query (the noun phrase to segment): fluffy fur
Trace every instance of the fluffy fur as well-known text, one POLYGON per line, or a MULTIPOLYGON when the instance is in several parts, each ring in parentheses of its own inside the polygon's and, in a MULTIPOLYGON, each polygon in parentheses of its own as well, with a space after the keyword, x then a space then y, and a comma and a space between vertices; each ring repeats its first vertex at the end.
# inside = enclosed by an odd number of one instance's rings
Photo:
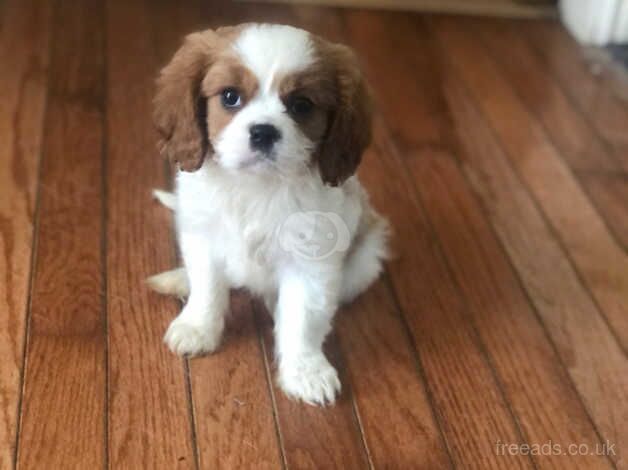
POLYGON ((338 304, 347 302, 366 289, 378 277, 386 252, 387 222, 370 207, 366 194, 354 173, 370 137, 370 113, 367 89, 350 50, 344 46, 331 44, 304 31, 287 26, 251 24, 192 34, 159 76, 154 118, 161 135, 160 150, 180 167, 176 179, 176 194, 156 190, 155 197, 175 211, 178 239, 184 266, 149 278, 149 285, 158 292, 188 298, 184 308, 167 330, 164 340, 175 353, 195 355, 216 350, 222 335, 230 288, 246 288, 263 299, 274 317, 279 384, 288 395, 312 404, 332 403, 340 389, 337 373, 322 352, 322 343, 329 332, 338 304), (260 125, 273 131, 260 142, 253 130, 260 125))

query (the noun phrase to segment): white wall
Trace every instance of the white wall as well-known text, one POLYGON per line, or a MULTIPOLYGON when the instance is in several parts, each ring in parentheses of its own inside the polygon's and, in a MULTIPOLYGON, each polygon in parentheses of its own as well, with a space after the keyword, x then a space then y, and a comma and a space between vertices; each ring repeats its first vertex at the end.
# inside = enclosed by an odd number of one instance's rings
POLYGON ((628 43, 628 0, 560 0, 560 10, 562 21, 574 36, 582 43, 601 46, 611 43, 628 43))

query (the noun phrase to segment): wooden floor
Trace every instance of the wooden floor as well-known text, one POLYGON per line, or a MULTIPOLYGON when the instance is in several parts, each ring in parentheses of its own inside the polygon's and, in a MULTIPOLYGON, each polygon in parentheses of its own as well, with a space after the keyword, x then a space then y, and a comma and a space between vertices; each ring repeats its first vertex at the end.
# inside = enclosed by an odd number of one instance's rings
POLYGON ((159 469, 366 468, 430 469, 451 468, 628 468, 628 103, 621 100, 628 86, 604 67, 591 67, 582 51, 554 21, 481 19, 383 12, 196 1, 108 0, 85 2, 6 0, 0 6, 0 468, 90 469, 99 468, 159 469), (168 186, 168 168, 155 154, 155 136, 150 119, 154 76, 178 45, 182 35, 195 29, 252 20, 292 23, 354 46, 374 90, 377 110, 374 141, 359 172, 377 207, 393 222, 395 258, 369 292, 341 312, 327 351, 341 372, 344 389, 338 405, 322 409, 291 402, 275 387, 271 322, 258 304, 243 294, 235 294, 227 338, 216 355, 187 361, 172 355, 161 342, 165 328, 180 308, 177 302, 149 292, 142 282, 145 276, 176 265, 170 215, 149 199, 150 188, 168 186))

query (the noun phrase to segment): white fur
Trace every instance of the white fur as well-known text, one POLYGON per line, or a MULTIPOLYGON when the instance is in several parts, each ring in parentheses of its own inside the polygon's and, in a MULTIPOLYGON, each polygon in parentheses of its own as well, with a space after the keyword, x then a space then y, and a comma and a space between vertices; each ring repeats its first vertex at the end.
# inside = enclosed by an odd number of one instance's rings
POLYGON ((176 196, 173 194, 166 191, 155 189, 153 192, 153 196, 160 202, 169 209, 174 210, 176 205, 176 196))
MULTIPOLYGON (((160 273, 149 277, 146 281, 150 288, 159 293, 167 295, 173 295, 182 299, 189 296, 189 284, 185 268, 177 268, 172 270, 160 273)), ((172 195, 173 199, 176 200, 176 196, 172 195)))
MULTIPOLYGON (((274 307, 276 347, 279 369, 278 383, 288 395, 312 404, 332 403, 341 387, 337 374, 322 352, 322 343, 329 332, 338 303, 348 301, 365 289, 379 274, 386 251, 386 223, 369 205, 365 192, 355 175, 336 188, 325 185, 317 172, 308 165, 313 147, 287 115, 274 89, 269 85, 260 88, 259 94, 239 112, 214 141, 215 159, 207 159, 197 172, 177 172, 176 196, 161 192, 154 193, 168 207, 174 206, 178 239, 186 271, 174 270, 151 278, 148 283, 158 291, 189 297, 183 311, 170 325, 164 340, 172 350, 181 354, 196 354, 214 351, 220 342, 227 310, 229 289, 244 287, 264 299, 269 309, 274 307), (273 163, 260 162, 248 149, 248 125, 260 122, 271 122, 281 130, 282 140, 278 142, 273 163)), ((308 35, 294 28, 263 25, 246 29, 234 47, 263 84, 272 83, 272 74, 305 68, 313 59, 308 35)))

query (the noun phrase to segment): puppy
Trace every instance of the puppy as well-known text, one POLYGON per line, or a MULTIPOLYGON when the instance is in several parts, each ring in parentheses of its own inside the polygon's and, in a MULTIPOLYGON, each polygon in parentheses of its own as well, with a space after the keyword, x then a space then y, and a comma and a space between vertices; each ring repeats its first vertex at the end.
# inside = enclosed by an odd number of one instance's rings
POLYGON ((370 139, 370 106, 367 88, 352 52, 345 46, 330 43, 303 30, 281 25, 247 24, 190 34, 158 78, 154 118, 160 134, 159 150, 178 166, 175 194, 156 192, 157 197, 175 212, 178 240, 185 267, 152 277, 148 283, 159 292, 188 297, 182 312, 169 326, 164 341, 177 354, 195 355, 215 351, 223 333, 230 288, 246 288, 263 299, 274 317, 279 386, 290 396, 311 404, 332 404, 341 387, 336 371, 321 349, 339 304, 347 302, 366 289, 379 275, 386 254, 387 222, 373 210, 354 172, 370 139))

